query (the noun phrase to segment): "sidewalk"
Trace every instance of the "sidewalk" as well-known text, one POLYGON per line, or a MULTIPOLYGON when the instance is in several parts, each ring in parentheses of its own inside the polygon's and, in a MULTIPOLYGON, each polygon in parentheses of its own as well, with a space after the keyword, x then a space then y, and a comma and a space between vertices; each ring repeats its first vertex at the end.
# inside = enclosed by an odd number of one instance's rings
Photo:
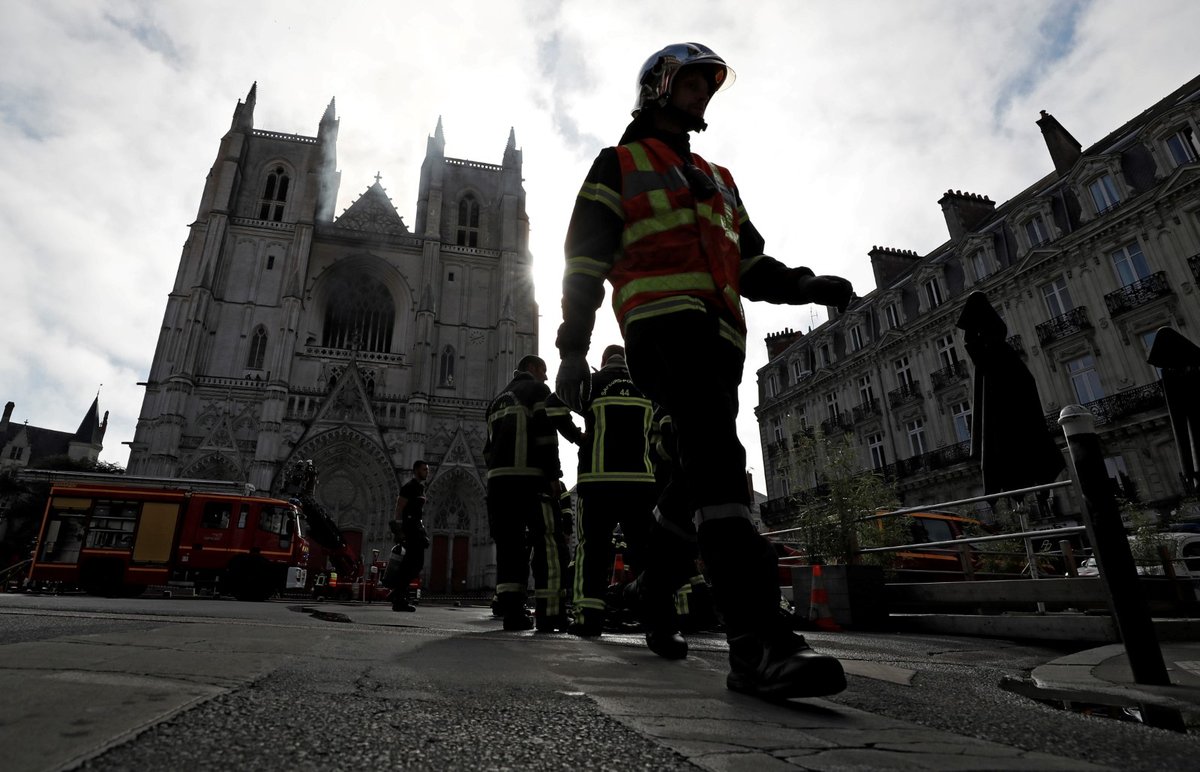
POLYGON ((1033 682, 1046 698, 1132 707, 1140 705, 1151 705, 1178 710, 1185 713, 1200 714, 1200 641, 1165 641, 1160 644, 1171 685, 1148 685, 1135 682, 1123 644, 1110 644, 1063 657, 1035 668, 1031 674, 1033 682))

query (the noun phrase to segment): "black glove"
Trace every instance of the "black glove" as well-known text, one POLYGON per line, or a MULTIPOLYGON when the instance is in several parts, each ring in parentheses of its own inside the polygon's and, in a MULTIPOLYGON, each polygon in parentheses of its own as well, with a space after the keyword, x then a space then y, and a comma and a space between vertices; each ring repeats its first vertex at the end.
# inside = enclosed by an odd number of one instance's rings
POLYGON ((590 393, 590 373, 586 359, 583 354, 564 354, 556 374, 555 389, 556 395, 575 412, 582 413, 582 401, 585 395, 590 393))
POLYGON ((807 296, 807 302, 836 307, 839 312, 843 312, 853 296, 853 287, 849 281, 841 277, 828 275, 806 276, 800 278, 801 291, 807 296))

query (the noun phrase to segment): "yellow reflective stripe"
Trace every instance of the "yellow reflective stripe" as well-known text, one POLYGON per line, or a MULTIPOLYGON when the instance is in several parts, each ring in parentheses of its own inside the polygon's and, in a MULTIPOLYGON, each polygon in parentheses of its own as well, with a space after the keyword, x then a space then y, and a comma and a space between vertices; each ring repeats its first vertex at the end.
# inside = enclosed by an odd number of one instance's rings
MULTIPOLYGON (((583 527, 583 512, 585 505, 584 498, 580 496, 577 502, 574 519, 575 531, 577 535, 577 544, 575 554, 574 574, 572 588, 574 602, 577 608, 584 607, 588 599, 584 598, 583 579, 585 559, 585 545, 586 539, 583 527)), ((583 622, 581 615, 576 614, 576 620, 583 622)), ((603 603, 599 608, 603 610, 603 603)))
POLYGON ((546 585, 544 589, 535 589, 535 597, 545 598, 546 603, 545 613, 549 616, 561 614, 562 568, 555 538, 555 516, 552 505, 547 501, 542 501, 541 505, 543 525, 543 536, 547 568, 546 585))
MULTIPOLYGON (((530 411, 521 404, 514 404, 497 411, 489 418, 489 427, 495 422, 512 417, 516 422, 512 463, 514 468, 520 468, 528 466, 528 442, 527 421, 530 411)), ((544 408, 544 403, 540 403, 544 408)))
POLYGON ((690 208, 672 209, 667 207, 664 211, 657 213, 652 217, 643 219, 627 225, 623 232, 622 241, 623 246, 627 247, 641 239, 681 227, 692 226, 696 221, 696 211, 690 208))
POLYGON ((604 280, 611 268, 611 264, 606 262, 583 256, 575 256, 567 259, 564 278, 577 274, 589 276, 604 280))
POLYGON ((758 255, 751 258, 741 260, 739 268, 739 276, 744 276, 758 264, 766 255, 758 255))
POLYGON ((639 171, 655 171, 653 163, 649 159, 644 146, 640 143, 636 142, 625 146, 632 158, 635 168, 639 171))
POLYGON ((624 326, 637 319, 648 318, 684 311, 705 311, 707 307, 701 299, 690 296, 674 296, 648 302, 631 309, 620 321, 624 326))
POLYGON ((740 351, 745 352, 745 335, 730 325, 723 319, 719 319, 719 335, 734 344, 740 351))
POLYGON ((585 182, 577 196, 581 199, 596 202, 610 209, 620 218, 624 218, 620 194, 607 186, 600 183, 589 183, 585 182))
POLYGON ((511 466, 509 467, 498 467, 494 469, 488 470, 487 477, 489 479, 500 477, 546 477, 545 473, 540 469, 536 468, 526 467, 511 466))
POLYGON ((655 479, 653 473, 629 472, 591 472, 578 475, 577 482, 626 482, 653 483, 655 479))
POLYGON ((525 587, 518 583, 498 583, 496 586, 496 590, 497 594, 509 592, 519 592, 523 593, 525 591, 525 587))
POLYGON ((619 308, 635 295, 646 292, 710 291, 715 290, 715 283, 711 274, 704 272, 688 272, 659 276, 651 276, 633 280, 624 285, 614 296, 614 306, 619 308))

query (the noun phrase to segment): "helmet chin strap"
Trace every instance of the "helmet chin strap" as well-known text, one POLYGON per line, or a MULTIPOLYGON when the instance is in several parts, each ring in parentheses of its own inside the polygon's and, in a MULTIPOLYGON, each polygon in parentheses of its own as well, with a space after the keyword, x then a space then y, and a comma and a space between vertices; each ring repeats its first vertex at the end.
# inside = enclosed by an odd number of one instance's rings
POLYGON ((664 116, 670 120, 683 126, 685 132, 690 131, 702 132, 706 130, 707 124, 703 118, 694 115, 672 104, 668 103, 659 108, 664 116))

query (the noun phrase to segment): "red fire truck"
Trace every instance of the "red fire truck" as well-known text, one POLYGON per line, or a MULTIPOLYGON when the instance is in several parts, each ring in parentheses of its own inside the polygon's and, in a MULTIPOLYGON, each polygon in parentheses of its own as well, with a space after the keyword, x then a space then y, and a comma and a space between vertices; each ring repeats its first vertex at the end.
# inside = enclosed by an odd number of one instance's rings
POLYGON ((251 495, 253 490, 240 483, 59 472, 26 473, 22 476, 52 483, 29 574, 32 587, 56 586, 77 587, 90 593, 110 596, 140 594, 149 585, 179 584, 230 595, 242 600, 263 600, 281 590, 306 588, 309 544, 301 529, 299 508, 288 501, 251 495))

